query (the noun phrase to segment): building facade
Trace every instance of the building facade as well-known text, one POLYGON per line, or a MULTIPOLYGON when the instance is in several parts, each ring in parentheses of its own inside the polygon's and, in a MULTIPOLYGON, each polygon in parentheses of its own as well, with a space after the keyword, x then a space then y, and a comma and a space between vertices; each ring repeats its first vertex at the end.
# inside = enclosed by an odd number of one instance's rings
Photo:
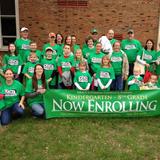
MULTIPOLYGON (((14 15, 9 15, 15 18, 15 24, 14 35, 13 32, 10 38, 8 34, 7 30, 12 27, 9 22, 7 24, 3 25, 5 17, 1 11, 1 24, 0 28, 1 40, 0 47, 1 51, 5 50, 5 45, 10 41, 19 36, 19 27, 25 26, 29 28, 30 32, 30 38, 38 43, 39 49, 47 41, 48 33, 51 32, 61 32, 64 36, 68 34, 73 34, 77 35, 79 45, 83 43, 85 38, 90 32, 91 28, 95 28, 99 31, 100 35, 106 33, 108 29, 113 29, 117 35, 121 35, 125 38, 127 30, 130 28, 134 29, 135 33, 135 37, 141 41, 143 45, 146 40, 150 38, 154 40, 157 45, 160 38, 159 36, 160 20, 160 0, 136 0, 132 1, 124 0, 114 0, 116 1, 108 0, 5 0, 6 3, 11 4, 8 2, 12 1, 12 7, 9 8, 15 7, 14 15), (6 37, 5 43, 3 43, 3 38, 8 36, 9 41, 6 37), (4 35, 3 27, 6 30, 4 35)), ((4 8, 6 4, 1 5, 1 10, 6 10, 4 8)))

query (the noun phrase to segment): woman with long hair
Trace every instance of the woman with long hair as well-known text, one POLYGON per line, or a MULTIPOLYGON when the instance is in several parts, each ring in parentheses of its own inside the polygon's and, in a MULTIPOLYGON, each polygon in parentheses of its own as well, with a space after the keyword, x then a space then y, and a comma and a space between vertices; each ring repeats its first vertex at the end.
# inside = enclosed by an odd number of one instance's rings
POLYGON ((37 117, 42 117, 44 114, 44 109, 43 94, 46 92, 47 86, 46 80, 43 67, 41 64, 37 64, 34 69, 34 73, 32 79, 29 79, 27 82, 26 87, 26 91, 25 89, 26 94, 25 96, 27 99, 27 103, 32 110, 33 115, 37 117))

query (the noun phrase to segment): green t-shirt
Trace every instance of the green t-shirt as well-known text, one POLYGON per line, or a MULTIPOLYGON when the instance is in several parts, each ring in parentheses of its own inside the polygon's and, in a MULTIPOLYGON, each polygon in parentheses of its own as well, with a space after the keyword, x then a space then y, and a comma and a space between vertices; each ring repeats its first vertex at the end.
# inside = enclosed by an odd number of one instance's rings
MULTIPOLYGON (((158 65, 156 65, 156 74, 159 75, 160 75, 160 64, 158 65)), ((160 51, 158 51, 156 55, 157 55, 156 58, 156 59, 160 59, 160 51)))
POLYGON ((78 44, 74 44, 73 47, 73 53, 75 53, 77 49, 80 49, 80 46, 78 44))
POLYGON ((91 48, 86 47, 86 49, 85 47, 82 51, 83 55, 83 57, 87 59, 89 56, 90 55, 95 53, 96 51, 95 47, 91 48))
MULTIPOLYGON (((46 79, 47 81, 50 77, 51 79, 51 76, 54 70, 55 72, 57 69, 57 64, 55 59, 49 59, 43 58, 45 59, 42 59, 41 63, 43 66, 45 74, 46 79)), ((56 83, 56 76, 54 76, 50 82, 51 85, 55 85, 56 83)))
POLYGON ((19 38, 20 39, 16 39, 15 43, 16 49, 21 58, 23 62, 25 62, 26 52, 30 50, 30 44, 31 40, 27 39, 19 38))
POLYGON ((90 54, 90 56, 88 58, 88 63, 95 74, 97 72, 97 68, 98 70, 101 66, 102 58, 103 56, 104 58, 105 54, 101 52, 100 53, 96 53, 90 54))
POLYGON ((121 75, 122 73, 123 59, 123 57, 122 52, 112 52, 111 59, 111 64, 114 70, 116 76, 117 75, 121 75))
POLYGON ((90 83, 91 85, 92 80, 91 76, 88 71, 83 72, 79 71, 77 71, 74 78, 74 83, 77 82, 80 86, 81 88, 86 89, 87 85, 90 83))
MULTIPOLYGON (((5 109, 5 104, 4 99, 1 99, 0 102, 0 109, 1 111, 4 107, 5 109)), ((0 94, 4 94, 4 91, 2 90, 2 86, 0 86, 0 94)))
POLYGON ((9 85, 5 83, 3 83, 2 90, 2 91, 5 95, 5 99, 4 100, 5 104, 5 108, 11 107, 12 105, 20 101, 20 96, 24 96, 25 92, 24 94, 24 88, 22 84, 18 81, 14 80, 12 84, 10 85, 9 85))
POLYGON ((118 41, 119 40, 117 40, 113 38, 114 39, 109 40, 112 46, 113 46, 114 43, 118 41))
MULTIPOLYGON (((22 73, 24 74, 28 74, 29 76, 33 77, 34 71, 35 65, 36 67, 37 62, 31 63, 33 62, 27 62, 23 69, 22 73)), ((26 79, 27 80, 28 80, 27 76, 26 79)))
POLYGON ((122 40, 121 44, 121 48, 126 54, 128 58, 129 63, 134 63, 136 60, 136 58, 138 54, 138 52, 140 52, 142 48, 141 43, 137 40, 135 39, 131 40, 126 39, 122 40))
MULTIPOLYGON (((35 97, 29 98, 27 98, 27 102, 30 108, 34 103, 39 103, 43 104, 44 103, 43 98, 43 94, 39 94, 35 97)), ((26 84, 25 93, 27 94, 28 93, 32 93, 36 92, 33 88, 32 83, 32 79, 29 79, 26 84)), ((40 80, 38 80, 38 89, 41 89, 42 87, 42 81, 40 80)))
POLYGON ((62 55, 62 49, 59 45, 55 44, 54 46, 51 46, 50 43, 48 43, 43 46, 42 55, 45 56, 46 55, 45 52, 46 48, 51 47, 53 50, 53 58, 57 59, 58 56, 62 55))
POLYGON ((141 76, 136 77, 133 75, 132 75, 128 78, 128 82, 133 80, 134 79, 138 79, 136 80, 138 81, 133 84, 129 85, 129 90, 140 90, 140 85, 143 79, 141 76))
POLYGON ((149 50, 142 49, 140 53, 139 54, 141 57, 141 59, 143 54, 143 60, 147 62, 146 63, 150 64, 150 67, 147 69, 151 72, 154 72, 156 70, 156 66, 154 62, 155 62, 156 58, 157 54, 156 56, 156 51, 154 50, 149 51, 149 50))
POLYGON ((2 68, 5 70, 9 68, 13 70, 12 71, 15 73, 13 74, 17 74, 18 72, 19 65, 20 67, 23 63, 22 59, 21 59, 20 55, 16 56, 17 55, 6 55, 8 54, 4 55, 3 60, 4 67, 2 68))
MULTIPOLYGON (((97 70, 96 74, 96 78, 99 79, 100 79, 101 83, 104 85, 105 85, 110 81, 108 80, 112 80, 115 79, 115 75, 113 67, 106 68, 102 67, 101 67, 97 70)), ((110 86, 105 90, 109 91, 110 90, 110 86)), ((98 90, 101 90, 100 86, 98 86, 98 90)))

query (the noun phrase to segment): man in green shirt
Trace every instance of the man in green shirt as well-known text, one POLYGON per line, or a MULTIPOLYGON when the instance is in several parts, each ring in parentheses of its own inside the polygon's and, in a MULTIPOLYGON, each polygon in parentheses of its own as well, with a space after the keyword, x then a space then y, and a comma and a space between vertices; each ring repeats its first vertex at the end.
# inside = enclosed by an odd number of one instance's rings
POLYGON ((129 75, 133 75, 133 71, 134 63, 136 60, 136 58, 139 52, 141 51, 142 47, 140 41, 139 41, 136 39, 134 39, 134 31, 131 29, 129 29, 128 32, 128 38, 123 40, 122 41, 121 45, 121 49, 125 52, 128 58, 129 64, 129 75))
POLYGON ((30 48, 29 46, 31 41, 32 40, 28 39, 29 32, 28 28, 24 27, 22 27, 20 31, 20 35, 22 36, 18 39, 16 39, 15 43, 16 49, 18 53, 23 61, 24 63, 25 59, 27 53, 30 49, 30 48))

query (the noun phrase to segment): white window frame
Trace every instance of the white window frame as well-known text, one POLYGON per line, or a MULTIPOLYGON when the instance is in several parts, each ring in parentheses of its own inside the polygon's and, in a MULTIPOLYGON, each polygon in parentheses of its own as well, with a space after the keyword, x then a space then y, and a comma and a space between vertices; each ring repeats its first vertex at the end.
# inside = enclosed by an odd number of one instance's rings
MULTIPOLYGON (((160 45, 159 47, 160 41, 160 13, 159 14, 159 20, 158 31, 157 44, 157 50, 160 50, 160 45)), ((158 10, 160 11, 160 9, 158 10)))
MULTIPOLYGON (((5 15, 2 17, 15 17, 16 19, 16 38, 19 38, 19 0, 14 0, 15 2, 15 16, 13 15, 5 15)), ((0 19, 0 51, 7 51, 8 49, 8 47, 7 46, 3 46, 2 43, 2 30, 1 26, 2 28, 1 22, 1 18, 0 19)), ((8 37, 14 37, 12 36, 5 36, 8 37)), ((0 16, 1 17, 1 15, 0 16)))

